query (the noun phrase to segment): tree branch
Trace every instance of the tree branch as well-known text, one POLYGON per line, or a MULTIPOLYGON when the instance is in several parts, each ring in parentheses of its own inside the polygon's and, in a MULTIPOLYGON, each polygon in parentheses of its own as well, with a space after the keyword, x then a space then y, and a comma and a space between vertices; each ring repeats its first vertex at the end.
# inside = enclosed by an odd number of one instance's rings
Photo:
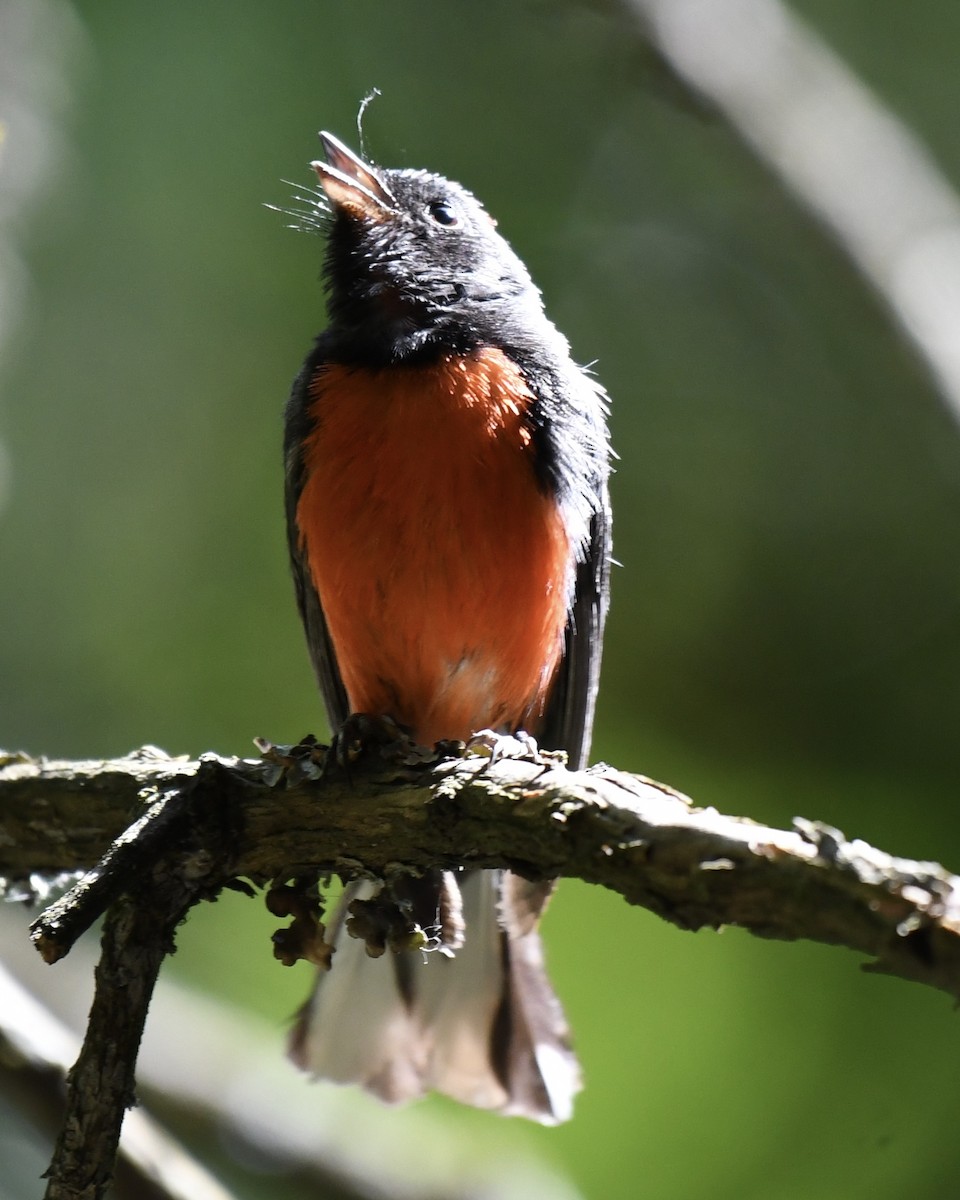
POLYGON ((351 769, 323 772, 324 748, 300 747, 289 753, 275 750, 263 760, 171 759, 152 749, 110 762, 47 762, 8 756, 0 768, 0 874, 12 880, 88 867, 109 851, 107 861, 35 924, 35 941, 46 959, 54 961, 113 896, 120 895, 169 842, 180 849, 180 870, 200 881, 195 894, 207 894, 240 875, 260 884, 320 867, 336 872, 384 875, 436 866, 507 867, 531 878, 576 877, 608 888, 685 929, 738 925, 760 936, 836 943, 871 957, 869 968, 937 987, 960 999, 960 879, 934 864, 897 859, 820 824, 798 820, 788 832, 699 808, 665 785, 604 767, 572 773, 559 763, 509 757, 426 760, 374 754, 351 769), (135 836, 110 846, 138 805, 149 809, 135 836))
POLYGON ((0 754, 0 876, 15 888, 25 881, 86 868, 86 874, 32 925, 33 940, 46 961, 54 963, 107 908, 94 1004, 80 1057, 68 1077, 67 1113, 48 1175, 47 1200, 100 1200, 109 1185, 124 1110, 133 1103, 135 1061, 153 985, 178 923, 194 902, 246 877, 258 885, 329 872, 390 877, 433 867, 506 867, 532 879, 573 876, 608 888, 686 929, 736 924, 762 936, 836 943, 872 956, 871 968, 938 987, 960 999, 960 880, 936 865, 895 859, 828 827, 801 819, 787 832, 694 806, 668 786, 602 766, 570 773, 557 756, 532 754, 523 743, 503 738, 488 758, 442 743, 432 753, 389 738, 354 755, 341 743, 334 754, 310 739, 295 748, 263 745, 264 759, 170 759, 152 747, 112 762, 58 763, 0 754))

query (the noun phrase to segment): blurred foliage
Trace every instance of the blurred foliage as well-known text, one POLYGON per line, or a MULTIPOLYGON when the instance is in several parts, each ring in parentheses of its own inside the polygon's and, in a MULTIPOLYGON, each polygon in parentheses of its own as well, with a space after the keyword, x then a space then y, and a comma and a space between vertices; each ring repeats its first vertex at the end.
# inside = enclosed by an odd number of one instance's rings
MULTIPOLYGON (((3 349, 0 430, 11 472, 0 522, 0 743, 42 753, 93 757, 152 741, 174 752, 249 752, 254 734, 288 741, 324 725, 287 578, 281 505, 280 416, 288 384, 323 320, 319 239, 292 232, 263 203, 287 204, 292 182, 308 184, 320 126, 356 145, 356 108, 372 86, 383 92, 365 117, 366 150, 379 162, 439 169, 479 193, 544 290, 550 313, 613 395, 617 569, 595 755, 688 789, 699 802, 783 824, 797 813, 825 819, 898 853, 960 863, 954 794, 960 749, 960 439, 925 372, 843 256, 716 117, 675 95, 616 17, 578 4, 486 3, 482 22, 463 0, 402 4, 292 0, 164 6, 137 0, 44 1, 45 35, 29 51, 57 84, 34 98, 48 125, 9 123, 9 164, 17 169, 20 130, 45 141, 47 179, 7 230, 24 262, 18 323, 3 349)), ((564 884, 547 923, 553 973, 576 1030, 588 1083, 572 1125, 545 1131, 458 1109, 454 1116, 493 1157, 520 1138, 589 1197, 938 1200, 960 1184, 953 1114, 960 1099, 956 1021, 945 997, 858 973, 850 956, 818 947, 765 944, 734 932, 689 937, 588 888, 564 884)), ((894 0, 803 0, 796 8, 931 145, 947 175, 959 183, 960 8, 943 0, 918 10, 894 0)), ((271 962, 261 915, 236 897, 192 916, 171 969, 282 1024, 307 981, 271 962)))

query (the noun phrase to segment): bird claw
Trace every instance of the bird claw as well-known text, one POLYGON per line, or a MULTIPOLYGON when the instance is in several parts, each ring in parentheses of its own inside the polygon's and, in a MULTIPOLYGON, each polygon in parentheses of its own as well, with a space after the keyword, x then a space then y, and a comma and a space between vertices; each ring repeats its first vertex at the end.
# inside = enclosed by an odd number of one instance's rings
POLYGON ((466 744, 465 756, 489 758, 491 765, 502 759, 510 759, 528 761, 544 766, 566 761, 566 753, 562 751, 542 751, 534 737, 520 729, 514 734, 501 734, 487 728, 474 733, 466 744))
POLYGON ((329 759, 342 769, 347 771, 361 759, 374 756, 390 761, 405 762, 417 747, 410 734, 409 730, 388 716, 376 716, 364 713, 354 713, 347 718, 331 739, 329 759))

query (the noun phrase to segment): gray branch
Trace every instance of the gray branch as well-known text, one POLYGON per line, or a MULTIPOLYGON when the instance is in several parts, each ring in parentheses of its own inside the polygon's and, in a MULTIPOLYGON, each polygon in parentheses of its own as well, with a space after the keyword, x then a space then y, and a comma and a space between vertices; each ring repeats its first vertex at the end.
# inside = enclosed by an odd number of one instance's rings
POLYGON ((260 886, 294 879, 304 886, 320 871, 387 878, 432 867, 506 867, 535 880, 567 875, 600 884, 686 929, 738 925, 760 936, 836 943, 870 956, 870 968, 939 987, 960 1000, 960 881, 937 865, 898 860, 815 822, 797 820, 789 832, 700 808, 667 786, 603 766, 571 773, 556 756, 532 756, 523 744, 506 738, 495 756, 464 755, 448 745, 429 753, 402 742, 373 745, 356 757, 341 743, 337 755, 312 742, 285 748, 265 746, 263 759, 172 759, 151 747, 114 762, 53 762, 0 753, 0 879, 13 892, 41 888, 43 879, 85 874, 33 923, 32 938, 45 961, 56 962, 103 912, 107 911, 94 1002, 84 1044, 67 1081, 67 1111, 48 1174, 47 1200, 101 1200, 110 1184, 124 1110, 134 1102, 134 1069, 142 1030, 161 960, 172 948, 175 927, 195 902, 245 878, 260 886))
POLYGON ((394 751, 324 773, 322 747, 288 754, 275 750, 263 760, 171 759, 152 748, 109 762, 55 762, 0 756, 0 875, 13 882, 85 868, 89 872, 75 890, 37 920, 34 937, 43 956, 54 962, 114 898, 140 886, 147 869, 176 852, 195 899, 241 876, 260 884, 315 870, 379 876, 436 866, 507 867, 530 878, 575 877, 607 888, 685 929, 737 925, 763 937, 839 944, 869 957, 868 968, 934 986, 960 999, 960 880, 938 865, 895 858, 816 822, 796 820, 792 830, 779 830, 694 805, 668 786, 602 766, 573 773, 557 762, 512 758, 398 759, 394 751))

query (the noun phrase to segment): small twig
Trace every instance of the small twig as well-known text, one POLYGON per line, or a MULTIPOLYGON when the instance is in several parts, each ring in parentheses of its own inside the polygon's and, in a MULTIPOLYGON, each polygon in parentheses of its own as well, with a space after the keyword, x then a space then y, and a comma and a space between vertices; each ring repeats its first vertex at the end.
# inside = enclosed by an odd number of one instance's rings
POLYGON ((105 911, 132 876, 136 859, 148 864, 151 846, 162 850, 161 842, 169 826, 170 810, 176 808, 181 795, 177 790, 163 794, 147 811, 116 839, 96 866, 89 871, 62 897, 46 909, 33 937, 36 948, 47 963, 53 963, 66 954, 75 942, 105 911))
POLYGON ((229 821, 220 820, 223 810, 207 785, 210 773, 199 772, 185 790, 172 792, 111 847, 99 868, 72 890, 72 909, 66 898, 56 905, 52 924, 42 923, 37 942, 52 961, 68 950, 76 936, 96 918, 99 903, 108 898, 112 900, 104 925, 101 956, 95 974, 95 995, 81 1053, 67 1077, 66 1114, 48 1173, 46 1200, 100 1200, 110 1182, 125 1111, 135 1103, 135 1067, 146 1016, 163 957, 172 951, 174 930, 194 902, 220 884, 233 863, 229 821), (143 867, 137 876, 132 872, 136 862, 143 867), (152 862, 145 859, 154 850, 152 862))
POLYGON ((181 901, 176 915, 160 904, 160 896, 145 894, 139 904, 124 898, 108 912, 102 939, 102 955, 96 971, 96 991, 82 1052, 67 1078, 67 1111, 50 1166, 46 1200, 91 1200, 102 1195, 110 1181, 124 1112, 135 1103, 134 1068, 149 1004, 162 959, 167 951, 173 926, 187 908, 181 901))

